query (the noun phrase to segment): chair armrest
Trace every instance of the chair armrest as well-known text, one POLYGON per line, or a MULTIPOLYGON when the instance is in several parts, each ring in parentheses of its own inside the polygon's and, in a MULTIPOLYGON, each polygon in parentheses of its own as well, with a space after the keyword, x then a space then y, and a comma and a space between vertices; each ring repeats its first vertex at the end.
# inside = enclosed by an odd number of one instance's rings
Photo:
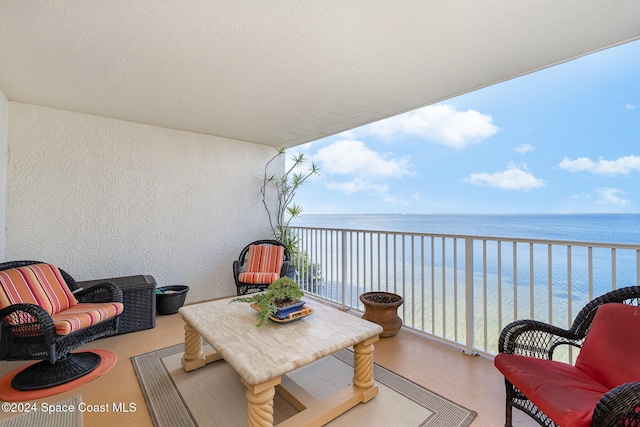
POLYGON ((640 382, 630 382, 619 386, 606 393, 597 404, 594 413, 591 426, 637 425, 640 421, 640 413, 637 411, 640 406, 640 382))
POLYGON ((573 332, 542 322, 531 320, 519 320, 511 323, 504 327, 499 338, 499 353, 515 354, 538 358, 551 360, 555 349, 560 345, 572 345, 577 347, 581 346, 584 336, 580 337, 573 332))
POLYGON ((236 260, 234 260, 233 263, 233 268, 234 276, 238 277, 237 276, 241 273, 241 265, 240 261, 236 260))
POLYGON ((20 303, 6 307, 0 311, 0 320, 3 325, 3 331, 8 332, 13 336, 22 338, 31 337, 43 337, 45 344, 49 345, 54 343, 56 336, 54 323, 49 313, 43 308, 37 305, 20 303))
POLYGON ((280 277, 285 277, 289 268, 290 264, 290 262, 288 261, 284 261, 282 265, 280 273, 280 277))
POLYGON ((79 291, 75 295, 78 301, 82 303, 112 302, 123 302, 123 295, 121 290, 117 286, 110 282, 102 282, 79 291))
POLYGON ((241 271, 241 265, 240 261, 234 259, 233 264, 233 274, 236 287, 240 287, 241 283, 239 281, 238 277, 241 271))

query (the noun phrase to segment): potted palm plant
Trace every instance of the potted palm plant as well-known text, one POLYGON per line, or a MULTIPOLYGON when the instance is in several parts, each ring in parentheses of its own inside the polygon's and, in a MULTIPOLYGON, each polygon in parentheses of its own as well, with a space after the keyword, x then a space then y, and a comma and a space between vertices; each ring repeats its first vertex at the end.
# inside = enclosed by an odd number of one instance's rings
POLYGON ((301 214, 303 208, 299 205, 292 202, 300 186, 313 175, 320 174, 316 164, 312 162, 310 168, 303 172, 298 171, 307 160, 304 153, 298 153, 291 158, 292 164, 281 174, 271 174, 272 164, 286 154, 285 147, 277 148, 277 152, 265 165, 261 190, 263 204, 268 215, 269 221, 274 238, 285 245, 291 255, 292 260, 290 269, 293 269, 292 274, 287 273, 288 277, 295 279, 296 260, 299 258, 298 239, 289 229, 290 222, 301 214), (276 203, 272 206, 271 199, 272 192, 275 193, 276 203))

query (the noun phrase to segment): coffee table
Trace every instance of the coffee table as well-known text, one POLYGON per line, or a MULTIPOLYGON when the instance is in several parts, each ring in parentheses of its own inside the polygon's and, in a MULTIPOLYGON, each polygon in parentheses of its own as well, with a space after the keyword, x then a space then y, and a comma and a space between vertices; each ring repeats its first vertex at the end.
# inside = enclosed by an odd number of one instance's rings
POLYGON ((315 311, 310 315, 288 323, 271 322, 261 327, 256 327, 257 313, 248 303, 230 302, 232 297, 183 307, 179 309, 185 323, 185 351, 182 361, 184 371, 192 371, 212 362, 223 359, 236 370, 246 388, 248 426, 273 426, 273 399, 276 388, 300 413, 278 424, 282 427, 313 426, 322 426, 360 403, 366 403, 378 394, 378 388, 373 379, 373 345, 384 330, 380 326, 317 302, 308 301, 306 305, 315 311), (354 351, 354 375, 352 384, 320 402, 285 375, 286 373, 351 346, 354 351), (214 349, 209 352, 203 351, 203 337, 214 349))

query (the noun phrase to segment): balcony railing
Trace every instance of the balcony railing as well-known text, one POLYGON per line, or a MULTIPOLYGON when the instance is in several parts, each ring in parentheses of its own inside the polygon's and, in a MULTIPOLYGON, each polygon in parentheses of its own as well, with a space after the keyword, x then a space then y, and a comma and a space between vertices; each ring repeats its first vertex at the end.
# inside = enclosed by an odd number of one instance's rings
MULTIPOLYGON (((438 234, 298 227, 292 229, 299 240, 299 253, 296 260, 299 271, 298 280, 304 291, 338 304, 344 309, 365 310, 358 295, 371 291, 393 292, 403 296, 405 303, 397 310, 406 327, 461 347, 468 354, 497 354, 499 333, 505 325, 516 319, 535 319, 568 329, 579 310, 593 298, 618 287, 640 284, 640 245, 438 234)), ((573 360, 575 355, 568 349, 563 358, 573 360)))

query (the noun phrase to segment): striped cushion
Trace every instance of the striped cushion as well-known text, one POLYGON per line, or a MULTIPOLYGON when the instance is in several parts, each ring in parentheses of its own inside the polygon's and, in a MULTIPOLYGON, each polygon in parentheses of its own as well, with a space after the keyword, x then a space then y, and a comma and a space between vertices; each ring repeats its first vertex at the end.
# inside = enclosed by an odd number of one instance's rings
MULTIPOLYGON (((41 287, 32 288, 27 281, 27 276, 33 276, 33 272, 29 270, 19 269, 7 269, 0 272, 0 308, 4 308, 14 304, 22 303, 38 305, 44 308, 47 312, 51 313, 52 307, 49 299, 44 293, 41 287)), ((35 281, 35 277, 32 277, 30 282, 35 281)))
POLYGON ((280 273, 284 258, 284 247, 280 246, 252 245, 249 248, 247 261, 245 271, 252 273, 280 273))
POLYGON ((41 305, 51 314, 55 314, 67 309, 78 304, 77 300, 70 290, 60 273, 59 269, 54 265, 41 263, 18 268, 19 271, 23 272, 31 289, 41 289, 42 293, 47 297, 48 301, 47 306, 41 305))
MULTIPOLYGON (((78 303, 75 297, 71 292, 56 266, 44 263, 0 271, 0 309, 18 303, 35 304, 45 309, 52 316, 57 335, 66 335, 72 332, 100 322, 123 312, 124 308, 123 303, 78 303)), ((28 314, 18 312, 6 317, 3 321, 13 325, 24 325, 23 335, 37 335, 39 330, 31 328, 27 323, 35 321, 28 314)), ((20 330, 14 330, 14 333, 20 334, 20 330)))
POLYGON ((65 335, 83 328, 93 325, 123 312, 124 308, 123 303, 80 303, 64 311, 52 316, 54 323, 57 335, 65 335))
POLYGON ((264 273, 248 272, 238 274, 238 280, 243 283, 252 284, 270 284, 281 276, 279 273, 264 273))

